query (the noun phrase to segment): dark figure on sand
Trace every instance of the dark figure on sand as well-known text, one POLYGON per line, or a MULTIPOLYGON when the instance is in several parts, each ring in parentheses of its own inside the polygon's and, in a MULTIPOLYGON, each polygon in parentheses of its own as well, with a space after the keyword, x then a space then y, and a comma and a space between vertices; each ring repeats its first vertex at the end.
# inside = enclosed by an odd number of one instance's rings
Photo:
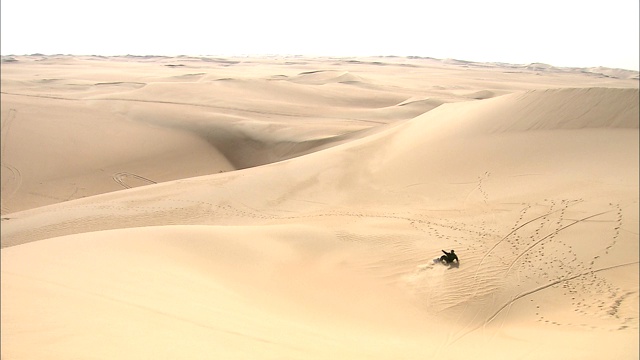
POLYGON ((459 260, 453 249, 450 253, 449 253, 443 250, 441 251, 446 255, 444 255, 440 257, 440 261, 444 262, 448 264, 452 263, 455 260, 458 264, 459 262, 459 260))

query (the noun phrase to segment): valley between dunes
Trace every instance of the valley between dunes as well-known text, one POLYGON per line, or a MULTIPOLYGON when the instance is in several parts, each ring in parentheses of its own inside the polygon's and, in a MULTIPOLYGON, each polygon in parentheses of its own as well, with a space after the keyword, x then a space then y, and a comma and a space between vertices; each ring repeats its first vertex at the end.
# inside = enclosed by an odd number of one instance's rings
POLYGON ((637 72, 602 68, 556 68, 542 64, 516 65, 402 57, 347 58, 266 57, 262 58, 46 56, 3 56, 1 99, 2 141, 1 359, 583 359, 638 359, 639 313, 639 97, 637 72), (439 264, 433 260, 452 248, 459 255, 459 267, 439 264))

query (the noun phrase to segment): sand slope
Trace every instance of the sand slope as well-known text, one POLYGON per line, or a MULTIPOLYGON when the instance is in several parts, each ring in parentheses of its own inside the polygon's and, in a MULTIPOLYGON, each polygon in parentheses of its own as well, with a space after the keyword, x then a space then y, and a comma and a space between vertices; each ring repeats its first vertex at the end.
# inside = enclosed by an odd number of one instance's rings
POLYGON ((441 358, 634 358, 638 358, 638 80, 595 76, 582 70, 443 62, 432 59, 246 59, 238 62, 181 58, 109 59, 46 59, 52 72, 69 60, 73 69, 94 65, 103 72, 74 72, 78 78, 114 82, 115 70, 127 69, 130 82, 146 85, 98 91, 92 85, 75 93, 66 79, 57 91, 74 100, 43 97, 42 85, 29 84, 30 58, 4 64, 23 85, 3 83, 3 167, 2 275, 2 358, 328 358, 354 359, 441 358), (435 264, 431 260, 452 247, 462 258, 459 268, 435 264), (58 153, 48 171, 37 159, 45 153, 33 145, 44 142, 58 153), (59 197, 71 182, 88 188, 83 196, 59 197), (31 194, 30 182, 57 196, 50 201, 31 194), (52 134, 70 134, 77 142, 57 140, 52 134), (72 163, 60 161, 62 154, 76 153, 72 163))

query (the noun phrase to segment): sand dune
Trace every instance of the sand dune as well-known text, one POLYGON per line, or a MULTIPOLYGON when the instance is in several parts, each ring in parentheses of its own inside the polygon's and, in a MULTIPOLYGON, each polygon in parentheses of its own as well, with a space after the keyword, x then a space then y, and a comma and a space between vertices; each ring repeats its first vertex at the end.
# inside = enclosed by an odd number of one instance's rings
POLYGON ((598 77, 579 69, 485 64, 417 58, 327 59, 91 58, 16 57, 2 65, 2 358, 291 358, 302 359, 493 358, 633 359, 638 357, 638 169, 638 82, 632 77, 598 77), (462 261, 455 268, 434 263, 441 250, 455 249, 462 261))

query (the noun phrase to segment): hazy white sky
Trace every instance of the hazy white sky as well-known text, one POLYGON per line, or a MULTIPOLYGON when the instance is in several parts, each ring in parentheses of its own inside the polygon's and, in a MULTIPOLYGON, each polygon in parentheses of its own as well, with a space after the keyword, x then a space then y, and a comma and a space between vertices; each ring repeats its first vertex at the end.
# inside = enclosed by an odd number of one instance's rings
POLYGON ((494 61, 523 64, 541 62, 559 66, 604 66, 639 70, 639 0, 548 0, 528 1, 506 0, 445 0, 429 1, 397 0, 393 1, 325 0, 321 1, 267 0, 176 0, 172 1, 122 0, 1 0, 1 55, 41 53, 45 54, 110 55, 265 55, 361 56, 372 55, 424 56, 476 61, 494 61))

